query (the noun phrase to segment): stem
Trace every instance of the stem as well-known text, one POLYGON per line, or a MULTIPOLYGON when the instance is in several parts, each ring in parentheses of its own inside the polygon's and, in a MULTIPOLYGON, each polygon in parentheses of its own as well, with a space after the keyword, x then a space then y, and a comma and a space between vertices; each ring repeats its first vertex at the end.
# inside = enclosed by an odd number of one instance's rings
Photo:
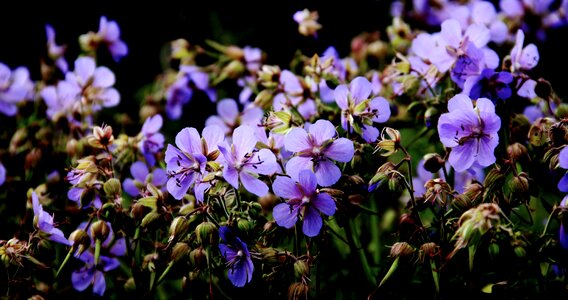
POLYGON ((358 252, 359 260, 362 268, 367 278, 368 282, 369 282, 375 286, 376 282, 368 263, 366 255, 364 249, 360 246, 358 244, 355 238, 353 230, 353 224, 352 226, 353 219, 350 219, 347 223, 345 227, 346 233, 352 249, 358 252))
POLYGON ((95 248, 94 261, 94 265, 97 266, 99 262, 100 258, 101 244, 102 244, 101 240, 97 238, 95 242, 95 248))
POLYGON ((557 208, 555 206, 546 221, 545 226, 541 235, 540 234, 540 238, 544 237, 546 233, 550 222, 553 216, 556 212, 557 208))
MULTIPOLYGON (((174 265, 174 261, 170 261, 167 266, 163 273, 161 275, 156 283, 156 285, 158 285, 162 282, 164 278, 169 272, 173 266, 174 265)), ((150 285, 151 283, 150 290, 152 289, 152 284, 153 280, 151 280, 150 285)), ((153 272, 154 274, 156 273, 154 272, 153 272)))
POLYGON ((57 278, 59 274, 68 261, 71 256, 73 252, 73 247, 71 247, 63 262, 60 266, 56 273, 55 278, 57 278))

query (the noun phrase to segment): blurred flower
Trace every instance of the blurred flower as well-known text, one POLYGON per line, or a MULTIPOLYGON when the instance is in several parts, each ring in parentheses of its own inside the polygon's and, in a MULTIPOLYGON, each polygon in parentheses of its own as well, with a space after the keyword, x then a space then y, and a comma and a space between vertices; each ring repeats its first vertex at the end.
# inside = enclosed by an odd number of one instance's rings
POLYGON ((1 187, 4 183, 6 179, 6 170, 3 164, 0 161, 0 185, 1 187))
POLYGON ((269 190, 267 185, 262 181, 257 178, 257 174, 270 175, 275 173, 279 168, 274 154, 268 149, 255 150, 257 139, 254 133, 256 130, 246 125, 242 125, 234 130, 232 138, 233 145, 229 146, 226 142, 220 143, 219 148, 225 160, 223 172, 223 178, 237 190, 239 187, 239 178, 245 189, 254 194, 261 197, 267 194, 269 190))
POLYGON ((221 243, 219 245, 220 252, 224 257, 227 262, 228 268, 229 266, 228 277, 234 286, 239 287, 243 287, 244 285, 252 280, 252 275, 254 270, 254 266, 251 259, 251 255, 245 242, 242 242, 240 238, 236 236, 230 228, 226 226, 221 226, 219 229, 219 235, 221 239, 221 243))
POLYGON ((34 190, 31 194, 32 199, 32 203, 34 214, 34 223, 40 231, 47 234, 49 239, 56 242, 70 246, 72 243, 65 237, 63 232, 59 229, 54 227, 53 221, 54 217, 43 210, 43 206, 39 202, 38 196, 34 190))
POLYGON ((116 21, 108 21, 105 16, 101 16, 99 25, 99 29, 97 35, 107 46, 114 60, 118 61, 128 54, 128 47, 120 38, 120 29, 116 21))
POLYGON ((248 105, 240 112, 236 101, 232 99, 228 98, 220 100, 217 104, 217 115, 209 116, 205 122, 206 126, 215 125, 219 127, 224 133, 226 135, 230 136, 235 128, 241 125, 250 125, 251 127, 255 127, 260 124, 263 116, 263 110, 260 108, 252 104, 248 105))
POLYGON ((65 117, 69 122, 73 121, 75 112, 80 112, 81 108, 80 98, 81 90, 78 86, 66 81, 59 81, 56 86, 46 86, 41 90, 40 94, 47 106, 46 114, 52 121, 56 121, 61 117, 65 117))
POLYGON ((165 139, 163 134, 159 132, 163 124, 163 120, 161 115, 157 114, 146 119, 138 136, 140 139, 138 143, 138 148, 144 156, 147 162, 150 166, 154 166, 156 162, 155 157, 157 153, 163 149, 165 139))
POLYGON ((293 228, 298 219, 301 215, 303 222, 303 231, 306 236, 313 237, 318 235, 322 226, 322 220, 320 212, 328 216, 334 215, 336 208, 335 203, 330 195, 326 193, 321 193, 317 191, 317 184, 316 177, 311 170, 302 170, 299 174, 298 182, 288 177, 282 176, 278 176, 274 182, 272 187, 276 195, 287 200, 287 202, 276 205, 273 210, 273 217, 278 225, 287 228, 293 228))
POLYGON ((31 81, 28 69, 24 67, 19 67, 11 71, 7 65, 0 63, 0 112, 7 116, 15 116, 18 110, 17 104, 21 102, 32 98, 33 92, 33 82, 31 81))
POLYGON ((317 114, 316 104, 314 100, 315 96, 313 94, 317 89, 317 85, 312 82, 308 83, 307 81, 300 78, 290 71, 288 70, 283 70, 280 75, 279 82, 279 86, 282 91, 274 96, 273 107, 273 111, 291 111, 295 109, 304 119, 308 120, 317 114))
POLYGON ((317 31, 322 27, 317 21, 319 16, 317 11, 310 11, 307 9, 303 9, 305 10, 294 12, 293 18, 299 25, 298 30, 302 35, 307 36, 312 36, 317 37, 317 31))
POLYGON ((472 76, 467 79, 464 84, 463 94, 467 95, 472 99, 487 98, 495 102, 499 100, 503 101, 511 97, 512 93, 510 84, 513 82, 513 77, 511 73, 505 71, 497 72, 491 69, 484 69, 479 76, 472 76))
MULTIPOLYGON (((564 169, 568 169, 568 147, 563 147, 558 156, 559 167, 564 169)), ((557 185, 559 190, 563 192, 568 192, 568 172, 563 175, 563 176, 557 185)))
POLYGON ((345 138, 336 138, 337 134, 335 128, 331 122, 326 120, 318 120, 309 127, 309 132, 302 128, 294 128, 285 136, 285 149, 296 154, 290 159, 286 165, 286 169, 288 173, 294 180, 298 181, 300 171, 306 169, 313 170, 317 179, 318 184, 325 187, 335 184, 341 178, 341 170, 331 161, 348 162, 353 158, 354 150, 353 142, 345 138))
POLYGON ((209 88, 209 75, 205 72, 201 70, 196 66, 190 65, 182 65, 175 80, 167 89, 165 93, 166 103, 166 110, 167 116, 171 119, 176 120, 181 117, 183 109, 183 105, 187 104, 191 99, 196 89, 197 90, 201 90, 206 92, 211 101, 215 101, 214 91, 209 88))
POLYGON ((147 184, 150 183, 160 190, 165 190, 165 185, 168 179, 165 171, 159 167, 154 169, 152 173, 150 173, 148 168, 144 162, 137 161, 132 164, 130 168, 130 171, 134 179, 128 178, 124 180, 123 185, 124 190, 132 197, 136 197, 145 193, 147 184))
POLYGON ((448 112, 441 115, 438 122, 438 130, 441 142, 447 147, 452 148, 449 158, 449 162, 456 171, 460 172, 470 168, 475 164, 485 167, 495 162, 494 150, 499 142, 498 132, 501 126, 501 121, 495 112, 495 106, 489 99, 483 98, 477 99, 475 107, 469 97, 462 94, 458 94, 448 101, 448 112))
POLYGON ((47 24, 45 25, 47 40, 47 50, 49 58, 53 60, 58 68, 65 74, 68 70, 68 64, 64 57, 65 52, 67 47, 64 45, 57 45, 55 39, 55 30, 51 25, 47 24))

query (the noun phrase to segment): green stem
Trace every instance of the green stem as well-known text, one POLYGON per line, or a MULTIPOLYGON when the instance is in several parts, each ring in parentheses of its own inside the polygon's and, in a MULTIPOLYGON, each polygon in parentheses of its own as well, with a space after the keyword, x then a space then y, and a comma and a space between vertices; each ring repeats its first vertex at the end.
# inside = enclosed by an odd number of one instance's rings
POLYGON ((63 262, 60 266, 56 273, 55 278, 57 278, 59 274, 68 261, 72 254, 74 249, 71 247, 65 258, 63 262))
POLYGON ((102 244, 101 240, 97 238, 95 242, 95 248, 94 261, 94 265, 97 266, 99 262, 100 258, 100 253, 102 244))
MULTIPOLYGON (((161 275, 156 283, 156 285, 158 285, 162 282, 165 277, 169 272, 173 266, 174 265, 174 261, 170 261, 167 266, 163 273, 161 275)), ((150 289, 152 289, 152 284, 153 280, 149 283, 151 284, 150 289)), ((155 272, 154 273, 155 275, 155 272)))
POLYGON ((353 220, 351 218, 347 223, 345 227, 347 237, 351 245, 352 249, 358 253, 360 263, 363 270, 367 279, 371 284, 375 285, 376 283, 375 279, 372 273, 372 271, 368 263, 365 251, 359 246, 354 234, 353 226, 352 224, 353 220))

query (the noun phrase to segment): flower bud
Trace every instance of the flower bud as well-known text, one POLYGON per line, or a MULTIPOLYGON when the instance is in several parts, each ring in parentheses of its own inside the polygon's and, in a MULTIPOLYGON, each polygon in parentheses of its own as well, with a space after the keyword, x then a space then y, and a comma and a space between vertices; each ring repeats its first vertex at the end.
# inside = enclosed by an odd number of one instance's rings
POLYGON ((120 195, 122 191, 121 188, 121 184, 119 180, 115 178, 111 178, 105 182, 103 186, 103 188, 107 196, 120 195))
POLYGON ((305 277, 309 277, 310 268, 307 262, 303 260, 297 260, 294 264, 294 269, 296 277, 296 278, 300 279, 305 277))
POLYGON ((436 243, 432 242, 421 244, 419 257, 421 262, 424 262, 426 258, 432 258, 440 254, 440 248, 436 243))
POLYGON ((434 128, 437 127, 437 119, 438 121, 440 115, 440 111, 435 107, 433 106, 429 106, 424 113, 424 118, 426 127, 430 128, 434 128))
POLYGON ((116 213, 116 208, 114 203, 105 203, 102 207, 101 212, 101 216, 103 216, 105 220, 111 220, 115 217, 116 213))
POLYGON ((197 242, 201 244, 202 246, 206 247, 210 245, 213 245, 217 243, 218 236, 217 231, 218 233, 218 228, 212 222, 206 221, 198 225, 197 226, 195 230, 197 242))
POLYGON ((546 80, 540 77, 537 81, 535 88, 535 92, 537 96, 545 100, 548 100, 552 94, 552 87, 550 83, 546 80))
POLYGON ((158 222, 160 218, 160 214, 155 211, 150 211, 149 213, 144 216, 141 222, 141 226, 146 228, 157 223, 158 222))
POLYGON ((377 149, 387 151, 380 154, 383 156, 389 156, 397 152, 400 148, 401 136, 399 131, 395 129, 389 127, 385 127, 382 131, 380 140, 377 145, 377 149))
POLYGON ((170 258, 173 262, 177 262, 187 257, 190 251, 190 248, 188 244, 183 242, 179 242, 174 245, 174 246, 172 250, 170 258))
POLYGON ((288 291, 288 298, 289 300, 302 299, 306 298, 309 288, 306 284, 298 282, 297 283, 293 283, 289 286, 288 291))
POLYGON ((488 250, 489 254, 492 259, 495 260, 499 257, 500 248, 498 244, 495 242, 493 242, 489 245, 488 250))
POLYGON ((394 258, 400 257, 405 258, 410 256, 414 253, 416 249, 406 242, 396 242, 392 247, 390 252, 390 256, 394 258))
POLYGON ((89 136, 87 140, 89 144, 93 147, 98 148, 105 148, 109 146, 113 143, 114 139, 112 127, 106 125, 102 125, 102 127, 96 126, 93 129, 93 134, 89 136))
POLYGON ((131 206, 130 216, 134 219, 139 221, 143 219, 146 215, 147 213, 151 211, 152 210, 148 207, 140 203, 133 203, 131 206))
POLYGON ((72 246, 75 250, 76 252, 76 256, 80 256, 85 250, 89 249, 89 248, 91 244, 91 240, 89 236, 85 230, 81 229, 77 229, 71 233, 68 240, 72 242, 72 246))
POLYGON ((90 226, 91 236, 95 239, 99 239, 97 240, 105 241, 109 235, 110 233, 110 228, 106 222, 101 220, 97 220, 90 226))
POLYGON ((151 253, 146 255, 145 255, 143 260, 142 267, 143 269, 147 269, 149 272, 153 272, 156 270, 155 261, 157 261, 159 257, 158 253, 151 253))
POLYGON ((182 216, 175 217, 171 224, 169 230, 169 237, 168 242, 171 242, 178 239, 182 236, 186 235, 188 233, 189 229, 189 220, 182 216))
POLYGON ((559 104, 555 111, 555 117, 558 119, 563 119, 568 118, 568 104, 566 103, 562 103, 560 104, 559 104))
POLYGON ((550 142, 550 138, 548 133, 551 127, 554 123, 554 119, 545 117, 546 118, 540 118, 535 121, 531 126, 528 133, 528 138, 531 145, 538 147, 542 146, 550 142))
POLYGON ((198 247, 190 252, 189 254, 190 262, 195 268, 199 269, 203 269, 207 267, 207 255, 206 251, 202 247, 198 247))
POLYGON ((507 147, 507 151, 509 158, 510 158, 516 161, 519 161, 527 157, 528 153, 528 152, 527 148, 523 145, 519 143, 513 143, 507 147))
POLYGON ((509 189, 514 193, 519 194, 523 194, 529 191, 529 181, 525 172, 522 173, 518 175, 514 176, 513 176, 509 182, 509 189))
POLYGON ((260 248, 260 254, 264 263, 273 264, 277 264, 279 261, 278 256, 278 252, 276 249, 269 247, 262 247, 264 248, 260 248))
POLYGON ((514 248, 514 252, 517 257, 523 259, 521 258, 525 258, 527 253, 526 252, 525 248, 522 246, 517 246, 514 248))
POLYGON ((487 174, 485 178, 483 186, 487 189, 491 191, 501 188, 504 185, 505 181, 505 177, 504 175, 499 168, 492 168, 487 174))
POLYGON ((133 277, 131 277, 125 282, 124 287, 125 291, 129 292, 133 292, 136 291, 136 285, 135 281, 133 277))
POLYGON ((445 162, 445 161, 439 154, 435 153, 429 153, 425 155, 424 154, 423 160, 424 158, 424 169, 432 173, 436 173, 444 166, 445 162))

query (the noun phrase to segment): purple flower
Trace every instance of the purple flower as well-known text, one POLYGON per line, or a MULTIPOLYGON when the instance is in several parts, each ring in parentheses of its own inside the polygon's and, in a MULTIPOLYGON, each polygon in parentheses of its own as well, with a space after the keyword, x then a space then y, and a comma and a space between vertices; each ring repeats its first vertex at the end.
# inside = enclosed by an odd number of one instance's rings
POLYGON ((104 107, 112 107, 118 105, 120 101, 120 96, 117 90, 112 87, 115 82, 115 74, 105 66, 97 67, 95 61, 92 57, 83 56, 78 58, 75 62, 74 66, 75 66, 74 72, 68 72, 66 75, 66 81, 74 85, 82 91, 81 96, 81 101, 83 105, 90 105, 93 111, 97 111, 104 107))
POLYGON ((534 68, 538 63, 539 59, 539 53, 537 47, 532 43, 523 48, 524 40, 524 32, 520 29, 517 31, 515 44, 510 53, 512 66, 511 67, 514 72, 520 70, 530 70, 534 68))
POLYGON ((80 98, 81 90, 77 85, 64 81, 59 81, 57 86, 47 86, 41 90, 40 94, 47 106, 46 114, 52 121, 56 121, 61 117, 65 116, 69 122, 73 121, 73 116, 74 112, 80 112, 81 106, 80 98))
POLYGON ((17 104, 25 100, 31 99, 33 94, 33 83, 30 79, 29 72, 26 67, 19 67, 14 70, 10 70, 10 68, 4 64, 0 62, 0 112, 7 116, 15 116, 18 110, 17 104))
POLYGON ((218 101, 217 105, 217 115, 210 116, 205 122, 206 126, 215 125, 219 127, 223 131, 225 135, 230 135, 234 129, 241 125, 249 125, 253 127, 257 126, 261 122, 263 115, 262 109, 252 104, 248 105, 240 112, 236 101, 232 99, 229 98, 218 101))
POLYGON ((163 190, 168 179, 166 173, 163 169, 159 168, 154 169, 152 173, 150 173, 148 168, 144 162, 137 161, 132 164, 130 168, 131 173, 134 179, 128 178, 124 180, 123 185, 124 190, 131 196, 134 197, 145 194, 147 184, 150 183, 159 189, 163 190))
POLYGON ((99 25, 99 29, 96 35, 106 44, 114 60, 118 62, 122 58, 127 55, 128 51, 128 47, 120 38, 120 29, 118 25, 115 21, 108 21, 105 16, 101 16, 99 25))
MULTIPOLYGON (((95 265, 94 248, 91 247, 89 250, 85 251, 77 257, 86 264, 78 270, 73 272, 71 276, 71 281, 74 288, 79 291, 83 291, 91 285, 93 285, 93 294, 100 296, 102 296, 106 289, 106 283, 104 273, 113 270, 120 266, 120 262, 116 257, 126 255, 126 243, 125 238, 115 239, 111 224, 107 222, 110 232, 108 237, 102 244, 102 254, 101 254, 97 265, 95 265)), ((95 241, 91 235, 91 231, 86 229, 86 221, 79 226, 79 228, 87 231, 91 239, 91 245, 95 245, 95 241)))
POLYGON ((250 253, 246 244, 234 234, 230 228, 226 226, 221 226, 219 229, 219 233, 221 240, 219 247, 221 253, 227 261, 227 265, 229 268, 228 277, 234 286, 239 287, 243 287, 244 285, 252 280, 252 275, 254 270, 254 266, 252 262, 250 253))
POLYGON ((183 109, 183 105, 187 104, 191 99, 196 89, 201 90, 206 92, 211 100, 214 101, 215 99, 214 91, 209 88, 209 75, 205 72, 201 71, 197 66, 187 66, 185 65, 180 67, 180 70, 174 83, 166 89, 166 112, 169 118, 175 120, 179 119, 181 117, 183 109))
POLYGON ((513 81, 513 77, 511 73, 505 71, 497 72, 491 69, 484 69, 479 76, 470 77, 465 81, 463 93, 473 99, 486 98, 490 99, 494 101, 499 100, 505 100, 511 97, 512 93, 510 85, 513 81))
POLYGON ((317 112, 313 94, 317 89, 316 84, 308 85, 305 81, 301 81, 295 74, 288 70, 282 70, 280 77, 280 87, 283 92, 279 93, 274 97, 273 106, 274 111, 290 110, 294 107, 302 117, 307 120, 314 116, 317 112))
POLYGON ((277 177, 272 186, 275 194, 280 197, 289 200, 285 203, 281 203, 275 206, 273 212, 273 217, 278 225, 287 228, 292 228, 298 220, 301 215, 303 222, 303 231, 306 236, 313 237, 318 235, 322 226, 322 219, 320 212, 327 216, 331 216, 335 213, 336 207, 335 203, 330 195, 326 193, 319 193, 317 190, 317 184, 316 177, 311 170, 303 170, 298 175, 299 179, 297 182, 289 177, 281 176, 277 177))
POLYGON ((448 108, 449 112, 441 115, 438 122, 438 130, 441 142, 447 147, 452 148, 449 159, 449 162, 456 171, 460 172, 470 168, 475 164, 485 167, 495 162, 494 150, 499 142, 498 131, 501 125, 501 121, 495 112, 495 107, 491 100, 484 98, 477 99, 475 108, 471 99, 467 96, 462 94, 458 94, 448 101, 448 108))
MULTIPOLYGON (((559 163, 559 167, 564 169, 568 169, 568 147, 564 147, 560 152, 558 156, 559 163)), ((558 183, 558 189, 563 192, 568 192, 568 173, 566 173, 561 179, 558 183)))
POLYGON ((337 134, 335 128, 331 122, 326 120, 319 120, 309 127, 309 132, 301 128, 294 128, 286 135, 284 143, 286 149, 297 154, 289 160, 286 165, 287 172, 294 180, 299 181, 299 175, 300 171, 306 169, 313 170, 317 179, 317 183, 322 186, 330 186, 336 183, 341 176, 341 170, 331 161, 348 162, 353 158, 354 150, 353 142, 345 138, 336 138, 337 134))
POLYGON ((245 60, 247 70, 251 73, 257 73, 259 70, 261 66, 262 60, 262 50, 258 48, 247 46, 246 45, 243 49, 244 60, 245 60))
MULTIPOLYGON (((562 219, 561 219, 559 231, 559 238, 560 244, 564 249, 568 250, 568 232, 565 227, 564 224, 566 222, 564 219, 566 215, 564 214, 562 219)), ((562 200, 559 206, 562 210, 566 210, 568 207, 568 195, 567 194, 562 200)))
POLYGON ((335 101, 342 110, 341 115, 341 122, 343 129, 349 132, 356 132, 363 136, 367 142, 372 142, 376 140, 379 135, 379 130, 373 126, 373 122, 380 123, 385 123, 389 118, 391 113, 389 103, 385 98, 381 97, 370 98, 372 91, 372 86, 367 78, 359 76, 352 80, 349 86, 343 84, 338 86, 335 90, 335 101))
POLYGON ((34 214, 34 223, 37 227, 39 231, 47 234, 49 239, 56 242, 70 246, 72 243, 65 237, 63 232, 59 229, 54 227, 53 221, 54 217, 48 213, 43 210, 43 206, 39 202, 38 196, 35 191, 32 194, 32 203, 34 214))
POLYGON ((233 144, 230 146, 225 142, 220 144, 219 148, 225 160, 223 172, 223 178, 237 190, 241 181, 246 190, 260 197, 266 195, 269 191, 268 187, 264 182, 257 178, 258 174, 267 175, 271 175, 279 170, 275 155, 268 149, 255 150, 257 140, 254 129, 246 125, 242 125, 234 130, 232 137, 233 144))
POLYGON ((0 185, 1 187, 4 183, 6 178, 6 170, 3 164, 0 161, 0 185))
POLYGON ((201 139, 198 132, 195 128, 183 128, 176 136, 175 141, 177 148, 169 143, 165 153, 165 161, 167 165, 168 180, 167 185, 167 190, 175 199, 180 200, 184 197, 188 190, 202 174, 205 170, 205 166, 207 159, 202 153, 201 139))
POLYGON ((163 149, 165 137, 159 131, 163 125, 163 121, 162 116, 158 114, 150 117, 146 119, 139 134, 140 140, 138 143, 138 147, 145 158, 148 164, 151 166, 155 165, 156 160, 155 157, 156 154, 163 149))
POLYGON ((55 31, 50 24, 45 25, 47 40, 47 48, 48 56, 54 61, 56 66, 65 74, 68 70, 68 64, 64 57, 64 54, 66 50, 66 46, 62 45, 57 45, 55 39, 55 31))

